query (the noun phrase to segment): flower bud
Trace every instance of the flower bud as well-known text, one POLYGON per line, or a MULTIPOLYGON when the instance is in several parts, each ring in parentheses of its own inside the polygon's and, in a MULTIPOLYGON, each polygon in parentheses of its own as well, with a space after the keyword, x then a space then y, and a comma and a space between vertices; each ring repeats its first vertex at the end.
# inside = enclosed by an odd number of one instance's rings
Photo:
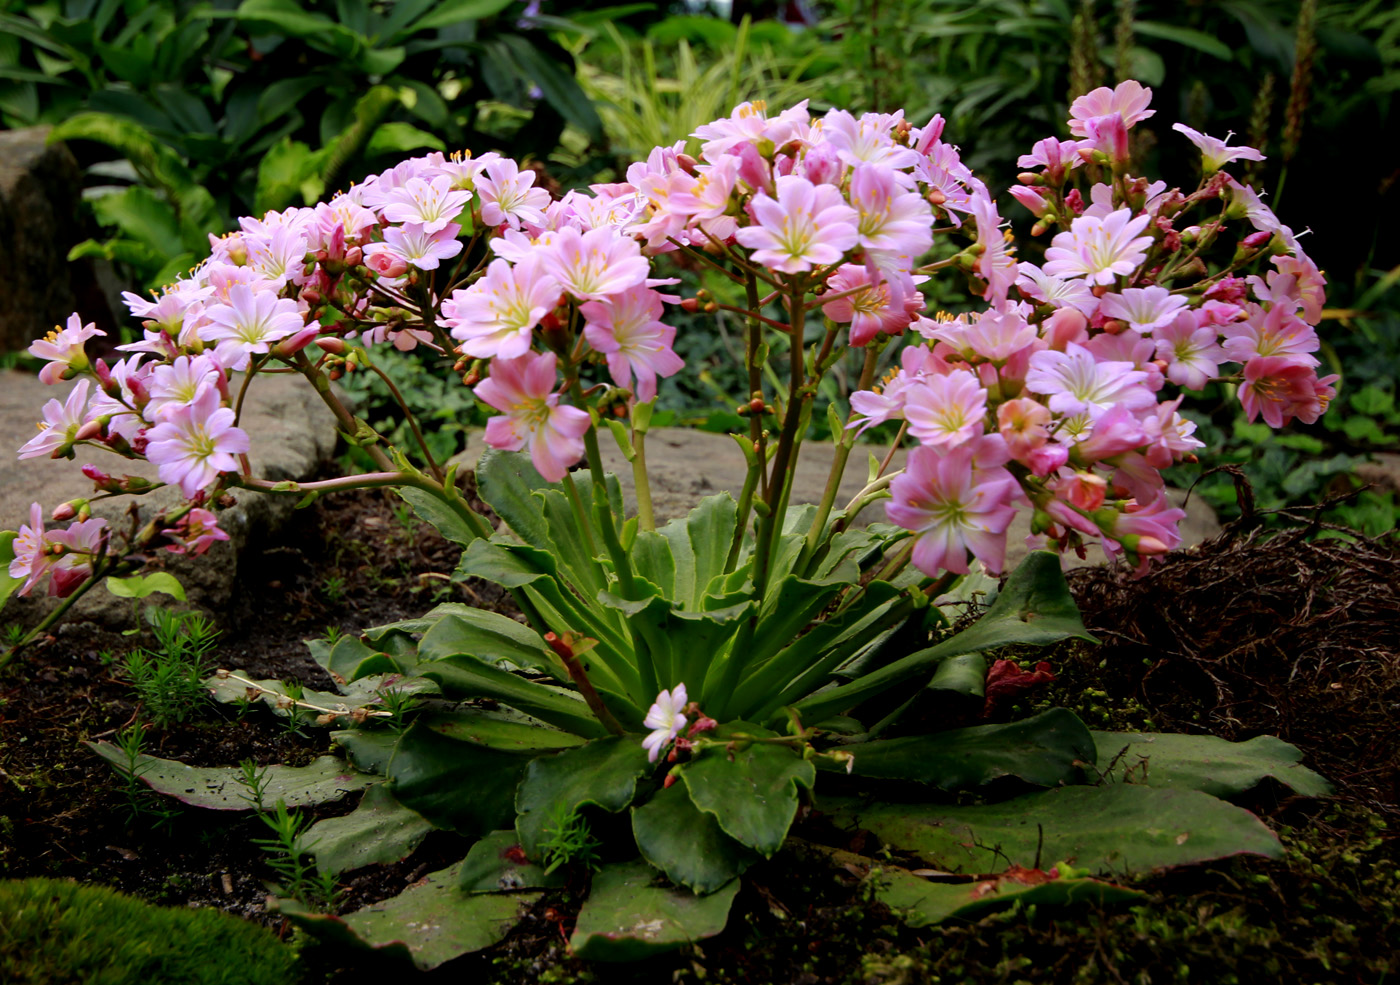
POLYGON ((328 337, 318 337, 315 341, 316 345, 324 351, 333 355, 344 355, 348 348, 344 340, 336 337, 328 337))

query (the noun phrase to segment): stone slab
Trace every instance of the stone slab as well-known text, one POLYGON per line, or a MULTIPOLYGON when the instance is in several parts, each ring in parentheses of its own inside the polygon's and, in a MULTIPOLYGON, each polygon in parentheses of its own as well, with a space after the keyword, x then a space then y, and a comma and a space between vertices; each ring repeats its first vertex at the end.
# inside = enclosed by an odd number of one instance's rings
MULTIPOLYGON (((648 433, 645 450, 657 524, 686 514, 700 499, 729 489, 736 497, 744 482, 746 471, 743 455, 731 436, 681 428, 657 428, 648 433)), ((798 459, 791 503, 819 503, 834 459, 834 446, 828 442, 804 442, 798 459)), ((1175 505, 1186 503, 1187 516, 1181 526, 1184 547, 1198 544, 1222 532, 1213 510, 1198 496, 1187 501, 1185 491, 1172 489, 1167 493, 1175 505)), ((834 508, 841 509, 864 488, 870 455, 883 460, 889 446, 857 445, 850 455, 834 508)), ((618 474, 629 511, 636 508, 631 468, 610 435, 601 434, 599 440, 605 470, 618 474)), ((1008 539, 1007 570, 1027 554, 1024 541, 1029 534, 1029 514, 1022 513, 1014 520, 1008 539)), ((458 460, 473 468, 485 446, 478 431, 470 435, 468 449, 458 460)), ((877 502, 861 513, 862 522, 885 521, 883 508, 877 502)), ((1071 566, 1094 564, 1105 559, 1096 546, 1084 560, 1069 556, 1071 566)), ((896 470, 904 466, 905 450, 899 450, 889 466, 896 470)))
MULTIPOLYGON (((46 400, 66 397, 69 385, 46 386, 33 376, 15 371, 0 372, 0 529, 14 530, 28 521, 31 502, 39 501, 46 514, 62 502, 93 495, 91 482, 80 473, 80 465, 90 462, 112 475, 133 474, 155 479, 157 470, 147 462, 126 460, 99 448, 81 447, 75 460, 17 459, 14 452, 35 433, 35 423, 46 400)), ((250 387, 241 423, 251 439, 250 461, 254 474, 273 481, 309 479, 334 452, 337 440, 334 418, 299 376, 262 376, 250 387)), ((205 557, 191 560, 161 551, 156 557, 184 584, 192 604, 218 611, 231 597, 239 558, 252 544, 261 543, 292 519, 296 497, 234 490, 235 506, 221 513, 221 525, 230 535, 230 541, 215 545, 205 557)), ((138 504, 142 523, 156 512, 183 500, 177 489, 162 489, 143 497, 123 496, 94 503, 92 512, 126 528, 128 506, 138 504)), ((131 601, 114 598, 99 586, 78 604, 75 615, 113 627, 129 621, 131 601)), ((48 598, 12 598, 0 612, 0 622, 34 623, 55 603, 48 598)))

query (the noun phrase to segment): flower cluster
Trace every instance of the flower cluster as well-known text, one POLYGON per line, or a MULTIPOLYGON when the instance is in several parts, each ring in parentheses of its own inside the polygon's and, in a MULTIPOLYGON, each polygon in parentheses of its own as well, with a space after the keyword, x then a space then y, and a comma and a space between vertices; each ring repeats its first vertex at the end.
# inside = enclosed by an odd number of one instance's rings
MULTIPOLYGON (((1179 127, 1203 151, 1203 181, 1189 194, 1129 175, 1128 129, 1150 115, 1150 90, 1131 83, 1085 95, 1071 107, 1070 140, 1043 139, 1019 163, 1027 170, 1011 194, 1036 215, 1036 232, 1056 230, 1041 263, 1016 261, 994 198, 944 139, 941 116, 915 127, 900 114, 810 113, 804 103, 776 114, 752 102, 697 130, 698 157, 678 145, 656 149, 618 181, 552 197, 531 172, 498 155, 415 157, 314 206, 243 219, 195 270, 151 299, 125 295, 145 334, 115 362, 88 359, 83 346, 101 332, 77 319, 32 347, 48 384, 74 381, 67 398, 46 403, 40 433, 20 449, 20 457, 72 457, 81 444, 149 460, 189 504, 162 533, 170 550, 199 552, 222 535, 210 505, 225 486, 249 481, 249 439, 237 420, 248 378, 271 365, 321 381, 368 359, 358 346, 425 347, 455 363, 491 416, 485 440, 499 449, 528 450, 539 474, 555 482, 583 457, 597 404, 653 400, 659 379, 681 369, 664 305, 679 302, 652 273, 653 257, 676 251, 762 285, 757 308, 780 299, 799 345, 806 313, 820 311, 829 329, 819 364, 838 338, 875 356, 896 335, 914 339, 883 383, 853 394, 854 428, 898 418, 919 445, 891 487, 890 518, 915 533, 913 560, 924 571, 966 572, 969 553, 999 570, 1011 516, 1029 507, 1040 539, 1070 549, 1089 536, 1138 560, 1174 547, 1181 513, 1165 501, 1159 470, 1200 447, 1166 386, 1197 389, 1235 362, 1239 397, 1251 419, 1315 421, 1334 392, 1315 359, 1324 280, 1296 240, 1252 191, 1219 169, 1258 153, 1179 127), (988 306, 957 318, 927 316, 919 284, 944 267, 961 269, 988 306), (969 241, 956 255, 929 263, 937 231, 969 241), (1237 219, 1254 230, 1234 241, 1226 232, 1237 219)), ((27 589, 41 572, 72 569, 85 554, 30 526, 23 569, 27 589)), ((87 468, 103 491, 143 492, 151 485, 87 468)))
MULTIPOLYGON (((969 552, 996 571, 1003 565, 1008 525, 1018 508, 1034 509, 1034 546, 1079 547, 1086 536, 1141 563, 1178 545, 1182 512, 1168 503, 1160 471, 1201 447, 1173 389, 1199 390, 1211 379, 1231 378, 1248 417, 1279 427, 1293 418, 1312 424, 1333 397, 1335 376, 1318 379, 1316 324, 1321 317, 1324 280, 1291 231, 1246 187, 1218 169, 1233 159, 1259 159, 1260 154, 1178 127, 1204 153, 1202 184, 1190 194, 1128 174, 1127 130, 1149 115, 1150 90, 1129 82, 1082 97, 1071 106, 1070 130, 1079 140, 1042 139, 1018 164, 1027 170, 1011 194, 1037 216, 1037 233, 1056 228, 1042 263, 1020 261, 1009 272, 1011 291, 988 282, 989 309, 955 318, 918 318, 912 327, 924 344, 908 347, 882 386, 853 395, 859 428, 897 418, 918 442, 905 473, 892 481, 889 518, 916 533, 912 559, 924 571, 966 572, 969 552), (1237 275, 1267 258, 1262 273, 1237 275), (1244 232, 1230 233, 1234 219, 1248 222, 1244 232), (1228 363, 1242 364, 1232 377, 1221 368, 1228 363), (1224 256, 1214 273, 1204 261, 1224 256)), ((981 214, 973 210, 980 242, 996 239, 981 214)))

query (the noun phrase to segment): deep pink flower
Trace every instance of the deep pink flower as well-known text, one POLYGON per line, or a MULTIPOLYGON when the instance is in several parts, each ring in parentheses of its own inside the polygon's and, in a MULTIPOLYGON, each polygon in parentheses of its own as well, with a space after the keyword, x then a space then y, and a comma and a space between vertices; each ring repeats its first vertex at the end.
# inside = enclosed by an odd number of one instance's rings
POLYGON ((871 271, 863 265, 847 264, 839 268, 827 282, 829 295, 850 294, 822 304, 822 312, 834 322, 851 324, 850 345, 865 346, 879 334, 898 334, 906 328, 923 304, 923 299, 909 274, 901 272, 881 276, 878 282, 872 282, 871 271))
POLYGON ((178 554, 203 555, 216 541, 229 541, 229 535, 218 526, 217 515, 207 510, 197 507, 190 510, 173 528, 163 529, 161 533, 172 540, 166 547, 171 553, 178 554))
POLYGON ((1313 424, 1324 412, 1336 392, 1331 385, 1338 377, 1317 378, 1314 368, 1289 357, 1271 356, 1252 359, 1244 366, 1244 380, 1239 389, 1240 400, 1251 423, 1260 415, 1270 427, 1278 428, 1295 417, 1307 424, 1313 424))
POLYGON ((498 358, 492 362, 489 377, 474 388, 474 396, 504 414, 489 419, 484 436, 488 444, 499 449, 517 451, 528 445, 535 468, 548 482, 561 481, 569 467, 584 455, 583 435, 591 424, 589 414, 580 408, 559 404, 559 394, 553 392, 556 379, 556 356, 548 352, 510 359, 498 358))
POLYGON ((62 598, 72 594, 91 574, 94 559, 104 551, 108 534, 106 521, 100 518, 91 518, 72 523, 66 530, 53 532, 47 535, 48 542, 61 546, 63 551, 50 570, 49 596, 62 598))
POLYGON ((617 296, 583 304, 579 309, 587 321, 584 330, 585 340, 598 352, 605 353, 612 378, 620 387, 630 387, 633 372, 637 377, 636 397, 644 403, 656 397, 657 376, 671 376, 684 367, 684 361, 672 350, 676 329, 659 321, 664 309, 659 292, 643 287, 634 287, 617 296))
POLYGON ((891 521, 914 532, 913 564, 930 577, 941 571, 965 574, 969 571, 967 556, 969 550, 993 571, 1000 572, 1005 560, 1006 532, 1016 512, 1012 502, 1017 490, 1015 480, 1003 468, 975 469, 972 448, 963 446, 942 454, 937 448, 917 447, 910 454, 906 471, 893 480, 886 512, 891 521))
POLYGON ((147 431, 147 460, 159 466, 158 474, 162 481, 179 485, 186 498, 192 498, 222 472, 238 470, 238 456, 251 448, 248 434, 234 425, 235 415, 232 409, 221 406, 218 390, 206 384, 189 404, 169 407, 160 422, 147 431))

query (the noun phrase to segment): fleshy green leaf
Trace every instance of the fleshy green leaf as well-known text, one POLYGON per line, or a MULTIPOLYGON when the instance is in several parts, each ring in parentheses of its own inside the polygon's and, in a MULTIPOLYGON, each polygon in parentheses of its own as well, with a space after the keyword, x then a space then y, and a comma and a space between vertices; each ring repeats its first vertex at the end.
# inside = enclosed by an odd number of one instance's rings
POLYGON ((398 802, 382 782, 369 786, 359 805, 348 815, 320 820, 300 836, 298 842, 304 849, 314 853, 318 870, 323 873, 341 873, 378 863, 389 864, 409 856, 433 827, 427 820, 398 802))
POLYGON ((1013 572, 987 612, 972 626, 932 647, 917 652, 871 672, 847 684, 814 695, 798 702, 795 706, 805 721, 817 722, 848 709, 866 699, 921 674, 928 673, 941 661, 966 653, 987 651, 1014 643, 1048 643, 1072 636, 1095 641, 1086 631, 1062 574, 1059 557, 1050 552, 1032 552, 1013 572))
POLYGON ((1102 773, 1114 764, 1111 779, 1155 787, 1196 790, 1218 797, 1231 797, 1251 789, 1269 776, 1305 797, 1327 797, 1333 789, 1325 778, 1301 765, 1302 753, 1296 747, 1273 736, 1262 735, 1237 744, 1212 735, 1093 732, 1098 751, 1098 768, 1102 773))
POLYGON ((1023 906, 1052 906, 1091 903, 1096 905, 1143 900, 1148 894, 1092 878, 1056 876, 1036 870, 1017 869, 989 879, 958 883, 932 882, 896 867, 873 870, 870 877, 876 899, 897 913, 908 926, 919 929, 951 918, 976 919, 986 913, 1019 903, 1023 906))
MULTIPOLYGON (((781 845, 795 816, 798 805, 798 787, 812 788, 815 778, 815 768, 792 748, 782 745, 738 742, 732 751, 721 748, 706 749, 680 771, 694 805, 716 818, 721 828, 728 836, 770 858, 781 845)), ((757 737, 772 737, 774 733, 739 721, 726 726, 714 733, 717 739, 729 738, 736 731, 757 737)))
POLYGON ((853 773, 865 777, 914 781, 949 791, 976 787, 1004 777, 1015 777, 1027 783, 1046 787, 1080 780, 1081 765, 1095 761, 1095 743, 1089 731, 1073 713, 1057 707, 1034 717, 1007 724, 987 725, 850 745, 845 749, 854 755, 853 773))
POLYGON ((419 721, 400 737, 388 769, 395 798, 436 825, 476 837, 507 825, 512 821, 514 790, 530 756, 500 751, 476 743, 451 738, 419 721))
POLYGON ((465 547, 478 538, 478 535, 464 518, 445 504, 439 498, 419 489, 411 487, 399 487, 396 491, 413 509, 420 518, 434 527, 443 537, 465 547))
POLYGON ((460 887, 466 893, 487 893, 510 892, 526 889, 559 887, 565 884, 567 876, 562 870, 547 874, 542 867, 527 861, 519 861, 519 840, 514 830, 500 830, 487 835, 473 845, 462 865, 460 876, 460 887))
POLYGON ((642 860, 605 866, 593 879, 590 895, 581 910, 569 945, 575 956, 586 960, 633 961, 714 936, 724 929, 730 908, 739 886, 738 879, 708 896, 697 896, 688 891, 656 886, 657 872, 642 860))
POLYGON ((889 845, 916 853, 937 868, 953 872, 988 873, 1013 865, 1034 869, 1038 860, 1056 859, 1099 874, 1142 872, 1241 854, 1281 857, 1282 850, 1277 838, 1254 814, 1198 791, 1161 789, 1129 784, 1074 786, 1030 794, 996 804, 973 806, 878 804, 867 806, 829 802, 837 816, 870 830, 889 845))
POLYGON ((417 31, 440 28, 457 24, 465 20, 477 20, 494 15, 508 6, 511 0, 444 0, 434 5, 429 12, 412 25, 412 31, 417 31))
POLYGON ((445 694, 460 699, 483 697, 501 701, 520 711, 585 738, 603 736, 606 732, 577 693, 547 686, 489 665, 467 656, 458 656, 419 664, 415 671, 421 675, 437 682, 445 694))
MULTIPOLYGON (((249 788, 241 782, 242 770, 235 767, 192 767, 179 762, 142 754, 135 759, 134 770, 137 776, 154 790, 192 806, 225 811, 251 810, 254 806, 249 788)), ((374 778, 356 770, 337 757, 323 755, 307 766, 293 767, 277 764, 267 767, 263 801, 267 805, 281 800, 292 808, 339 801, 347 794, 365 787, 374 778)), ((129 760, 120 747, 105 741, 86 743, 94 752, 124 772, 129 760)))
POLYGON ((181 601, 185 601, 186 597, 183 587, 174 576, 166 572, 154 572, 144 576, 133 576, 126 578, 108 577, 105 582, 106 588, 112 595, 124 598, 143 599, 157 592, 169 595, 181 601))
MULTIPOLYGON (((446 146, 441 139, 434 135, 404 122, 391 121, 383 123, 376 127, 367 144, 366 153, 372 155, 406 152, 425 148, 441 151, 445 150, 446 146)), ((399 49, 400 59, 403 49, 399 49)))
POLYGON ((482 454, 476 469, 476 477, 479 495, 524 543, 543 546, 548 543, 548 533, 538 500, 534 499, 533 492, 548 485, 533 466, 528 454, 490 449, 482 454))
POLYGON ((483 663, 510 669, 528 669, 545 672, 560 678, 566 677, 557 659, 533 630, 501 614, 460 605, 457 610, 447 613, 426 629, 418 647, 419 660, 425 662, 436 661, 458 656, 467 656, 483 663))
POLYGON ((530 763, 516 793, 515 804, 517 814, 515 825, 522 846, 528 855, 535 857, 553 811, 562 806, 573 812, 585 806, 594 806, 613 813, 624 811, 636 796, 637 780, 653 771, 637 735, 604 737, 554 756, 536 758, 530 763))
POLYGON ((461 863, 428 875, 399 895, 341 917, 308 912, 299 905, 283 899, 277 908, 299 926, 323 942, 346 948, 365 948, 409 958, 419 969, 430 970, 458 956, 487 948, 504 938, 539 896, 538 892, 468 895, 459 890, 461 863))
POLYGON ((12 577, 9 572, 9 565, 14 560, 15 554, 13 543, 18 535, 16 531, 0 531, 0 606, 22 584, 25 579, 12 577))
POLYGON ((633 833, 642 856, 674 882, 701 894, 713 892, 727 884, 759 858, 757 854, 726 835, 713 815, 701 811, 695 806, 682 784, 674 784, 669 788, 661 789, 645 804, 632 810, 633 833))

